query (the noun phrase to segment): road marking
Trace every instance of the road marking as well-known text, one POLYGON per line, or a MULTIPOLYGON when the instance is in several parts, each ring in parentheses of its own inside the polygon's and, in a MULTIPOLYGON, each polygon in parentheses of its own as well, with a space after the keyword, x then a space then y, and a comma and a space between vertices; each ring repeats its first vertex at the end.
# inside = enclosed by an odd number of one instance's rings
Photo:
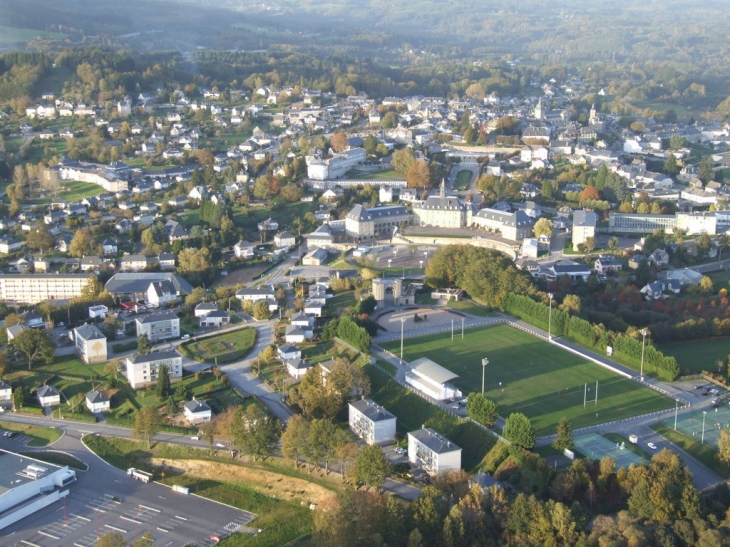
POLYGON ((38 533, 45 536, 49 537, 53 539, 59 540, 62 539, 58 536, 53 535, 42 530, 38 530, 38 533))
POLYGON ((122 529, 109 524, 105 524, 105 527, 124 534, 128 533, 128 530, 122 529))
POLYGON ((121 514, 120 518, 127 521, 132 522, 136 524, 141 524, 144 522, 122 515, 121 514))
POLYGON ((157 512, 157 513, 161 513, 161 511, 157 509, 147 506, 140 504, 137 506, 144 509, 146 509, 157 512))
POLYGON ((157 529, 163 532, 168 533, 171 531, 161 527, 157 527, 157 529))
POLYGON ((185 521, 189 520, 188 519, 188 518, 181 516, 177 515, 176 514, 174 518, 185 521))
POLYGON ((83 520, 87 522, 90 522, 90 519, 87 518, 79 515, 73 514, 70 515, 72 516, 79 519, 83 520))
POLYGON ((22 543, 30 547, 42 547, 39 545, 26 540, 21 540, 21 544, 22 543))

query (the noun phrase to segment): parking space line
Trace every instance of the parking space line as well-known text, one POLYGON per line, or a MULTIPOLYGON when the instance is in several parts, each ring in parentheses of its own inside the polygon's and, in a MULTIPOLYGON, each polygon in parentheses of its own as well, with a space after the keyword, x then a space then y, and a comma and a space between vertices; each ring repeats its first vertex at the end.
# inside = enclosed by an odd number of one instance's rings
POLYGON ((26 540, 21 540, 21 543, 30 547, 43 547, 39 545, 26 540))
POLYGON ((71 514, 71 516, 85 521, 88 522, 90 522, 90 519, 79 515, 73 514, 71 514))
POLYGON ((161 511, 157 509, 147 506, 140 504, 139 507, 145 509, 153 511, 159 513, 161 513, 161 511))
POLYGON ((53 539, 60 540, 61 538, 61 537, 53 535, 42 530, 38 530, 38 533, 42 535, 46 536, 53 539))
POLYGON ((176 515, 175 514, 175 518, 181 520, 186 521, 189 519, 187 518, 182 516, 176 515))
POLYGON ((120 518, 127 521, 137 524, 142 524, 145 522, 143 521, 138 520, 128 517, 127 517, 124 515, 120 515, 120 518))
POLYGON ((128 530, 123 529, 109 524, 104 524, 105 527, 120 533, 124 534, 128 533, 128 530))
POLYGON ((159 526, 158 525, 157 530, 167 533, 168 533, 171 531, 169 530, 159 526))

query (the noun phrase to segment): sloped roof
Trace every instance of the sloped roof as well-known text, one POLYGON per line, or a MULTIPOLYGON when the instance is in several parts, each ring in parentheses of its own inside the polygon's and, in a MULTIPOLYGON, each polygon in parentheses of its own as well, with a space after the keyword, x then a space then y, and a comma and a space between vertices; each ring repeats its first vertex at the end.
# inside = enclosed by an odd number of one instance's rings
POLYGON ((413 437, 420 443, 428 448, 433 452, 439 454, 447 453, 457 451, 461 451, 461 448, 444 437, 431 428, 424 428, 408 433, 408 435, 413 437))
POLYGON ((78 336, 84 340, 106 339, 106 337, 95 325, 91 324, 85 324, 81 326, 74 329, 75 336, 78 336))
POLYGON ((395 416, 373 401, 368 399, 362 399, 360 400, 349 403, 349 405, 365 416, 373 422, 385 421, 386 420, 396 419, 395 416))
POLYGON ((444 384, 460 376, 448 370, 426 357, 422 357, 410 363, 411 368, 439 384, 444 384))

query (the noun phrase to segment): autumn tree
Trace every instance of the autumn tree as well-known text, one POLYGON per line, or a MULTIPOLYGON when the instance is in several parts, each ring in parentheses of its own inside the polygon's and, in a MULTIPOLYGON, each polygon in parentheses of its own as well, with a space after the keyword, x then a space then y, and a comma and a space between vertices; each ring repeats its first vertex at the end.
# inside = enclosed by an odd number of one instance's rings
POLYGON ((332 137, 330 143, 332 149, 336 152, 341 152, 345 150, 349 147, 348 139, 345 133, 340 132, 336 132, 332 137))
POLYGON ((29 371, 33 365, 40 363, 49 365, 52 364, 55 356, 55 345, 45 330, 37 329, 24 329, 18 334, 8 343, 11 348, 24 356, 28 364, 29 371))
POLYGON ((408 168, 406 172, 407 187, 411 188, 430 187, 430 170, 427 162, 423 160, 415 160, 408 168))
POLYGON ((234 422, 234 439, 237 445, 242 452, 253 456, 254 461, 259 457, 264 458, 274 452, 278 444, 281 433, 278 420, 255 405, 249 405, 246 409, 237 413, 234 422))
POLYGON ((89 275, 87 282, 81 290, 78 299, 83 302, 91 302, 97 299, 101 295, 104 290, 104 287, 95 275, 89 275))
POLYGON ((147 354, 152 351, 152 347, 149 338, 146 333, 138 336, 137 349, 137 353, 141 355, 147 354))
POLYGON ((407 173, 409 169, 416 161, 415 157, 412 150, 406 148, 404 149, 396 150, 393 154, 392 160, 391 162, 394 170, 403 175, 407 173))
POLYGON ((356 468, 355 472, 357 481, 368 486, 380 487, 385 480, 386 476, 389 472, 390 466, 385 458, 381 447, 377 445, 370 445, 359 452, 356 461, 356 468))
POLYGON ((90 229, 77 230, 72 239, 69 248, 69 253, 75 257, 83 257, 89 255, 98 255, 101 250, 101 246, 93 235, 90 229))
POLYGON ((557 426, 556 437, 552 445, 556 449, 561 451, 572 448, 574 443, 573 441, 572 428, 567 418, 563 416, 557 426))
POLYGON ((554 226, 552 220, 545 218, 539 218, 535 223, 533 227, 533 232, 536 237, 545 236, 552 237, 553 230, 554 226))
POLYGON ((297 467, 299 463, 300 457, 306 453, 306 448, 309 442, 310 422, 301 415, 295 414, 288 420, 286 428, 281 437, 282 449, 282 453, 284 457, 290 459, 294 462, 294 466, 297 467))
POLYGON ((160 430, 161 424, 160 416, 155 408, 151 406, 144 406, 134 414, 134 419, 133 432, 134 436, 147 442, 149 449, 151 446, 151 438, 160 430))
POLYGON ((26 246, 32 250, 39 251, 49 251, 53 249, 55 239, 42 219, 38 219, 34 224, 26 237, 26 246))

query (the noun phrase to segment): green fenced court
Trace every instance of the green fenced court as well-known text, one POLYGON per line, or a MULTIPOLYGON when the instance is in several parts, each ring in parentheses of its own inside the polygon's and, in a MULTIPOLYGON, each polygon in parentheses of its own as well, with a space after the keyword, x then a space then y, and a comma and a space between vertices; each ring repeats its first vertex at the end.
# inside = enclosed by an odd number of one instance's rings
POLYGON ((588 433, 574 437, 574 451, 578 452, 585 457, 594 460, 599 460, 607 456, 613 458, 616 463, 617 468, 623 467, 627 468, 632 464, 640 465, 648 463, 646 459, 641 457, 625 448, 621 448, 615 443, 596 433, 588 433))
MULTIPOLYGON (((425 356, 460 376, 452 382, 466 395, 481 391, 482 377, 482 359, 486 357, 489 361, 485 371, 485 395, 497 404, 498 413, 504 417, 514 412, 522 412, 530 418, 539 435, 551 435, 562 417, 567 417, 574 429, 674 408, 673 400, 636 382, 621 376, 521 330, 505 325, 466 329, 463 341, 459 335, 452 341, 450 332, 405 339, 404 358, 408 363, 425 356), (596 405, 596 382, 598 382, 598 401, 596 405)), ((400 339, 382 344, 384 348, 399 356, 400 350, 400 339)))
MULTIPOLYGON (((696 442, 710 446, 716 450, 718 449, 718 440, 722 429, 730 430, 730 409, 726 406, 707 410, 706 413, 699 411, 685 414, 677 416, 676 427, 676 431, 686 436, 696 442), (703 440, 703 428, 704 430, 704 443, 703 440)), ((671 416, 661 421, 662 425, 675 430, 675 417, 671 416)))

